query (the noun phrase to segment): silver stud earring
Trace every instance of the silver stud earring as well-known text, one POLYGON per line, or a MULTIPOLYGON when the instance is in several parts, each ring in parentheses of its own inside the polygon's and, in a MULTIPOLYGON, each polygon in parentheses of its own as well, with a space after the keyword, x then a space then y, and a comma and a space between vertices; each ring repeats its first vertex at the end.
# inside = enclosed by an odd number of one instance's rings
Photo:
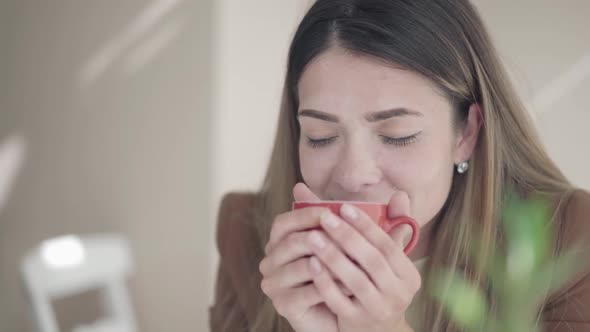
POLYGON ((460 174, 464 174, 469 168, 469 163, 466 161, 462 162, 457 165, 457 172, 460 174))

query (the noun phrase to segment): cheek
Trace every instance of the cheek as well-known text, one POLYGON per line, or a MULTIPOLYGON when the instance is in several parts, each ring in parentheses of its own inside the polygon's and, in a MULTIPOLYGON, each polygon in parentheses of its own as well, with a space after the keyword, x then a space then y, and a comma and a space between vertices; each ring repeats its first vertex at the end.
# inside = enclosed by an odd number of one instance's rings
POLYGON ((450 144, 424 144, 422 148, 412 150, 397 158, 397 161, 390 161, 398 167, 388 170, 387 176, 394 187, 407 192, 410 198, 412 216, 423 226, 431 220, 440 211, 446 200, 450 189, 453 173, 453 164, 450 144))
POLYGON ((332 170, 335 164, 335 158, 326 153, 321 153, 309 147, 303 146, 299 147, 300 164, 303 180, 312 191, 321 198, 324 190, 330 179, 332 170))
POLYGON ((413 199, 413 209, 416 219, 420 220, 421 224, 424 225, 429 222, 439 213, 447 199, 451 186, 453 174, 452 168, 448 163, 434 164, 427 169, 424 169, 421 177, 417 178, 413 191, 411 195, 413 199))

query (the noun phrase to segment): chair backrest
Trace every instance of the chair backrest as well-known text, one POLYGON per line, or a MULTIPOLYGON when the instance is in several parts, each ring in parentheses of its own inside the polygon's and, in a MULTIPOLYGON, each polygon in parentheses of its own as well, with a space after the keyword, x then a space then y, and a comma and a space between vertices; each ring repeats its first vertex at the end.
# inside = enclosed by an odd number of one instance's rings
POLYGON ((30 296, 35 320, 39 331, 46 332, 57 332, 57 326, 52 307, 52 299, 78 294, 93 289, 101 289, 103 293, 103 303, 107 312, 111 316, 111 320, 131 331, 135 331, 135 320, 126 289, 126 281, 132 272, 132 260, 128 243, 122 236, 111 234, 78 237, 71 235, 52 239, 45 241, 38 247, 32 250, 21 262, 21 272, 30 296))

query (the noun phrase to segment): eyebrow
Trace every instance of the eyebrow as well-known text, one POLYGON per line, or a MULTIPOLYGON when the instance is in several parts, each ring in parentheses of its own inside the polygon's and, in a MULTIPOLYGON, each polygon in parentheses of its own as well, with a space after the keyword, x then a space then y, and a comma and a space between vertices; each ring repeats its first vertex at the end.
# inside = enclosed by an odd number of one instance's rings
MULTIPOLYGON (((365 115, 364 118, 369 122, 377 122, 386 120, 394 117, 409 116, 421 117, 423 114, 417 111, 405 108, 395 108, 387 110, 372 112, 365 115)), ((305 109, 298 112, 298 117, 308 117, 335 123, 339 122, 339 118, 332 114, 316 110, 309 109, 305 109)))

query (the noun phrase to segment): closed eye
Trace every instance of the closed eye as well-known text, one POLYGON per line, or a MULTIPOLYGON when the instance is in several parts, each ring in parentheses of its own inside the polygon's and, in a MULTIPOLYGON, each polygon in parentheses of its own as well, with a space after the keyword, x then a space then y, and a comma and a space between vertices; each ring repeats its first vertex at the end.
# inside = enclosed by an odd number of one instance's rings
POLYGON ((313 148, 317 148, 324 147, 330 144, 336 140, 337 136, 332 136, 334 137, 330 137, 321 139, 313 139, 309 137, 307 137, 307 139, 309 146, 313 148))
POLYGON ((380 136, 383 143, 391 145, 400 146, 406 146, 411 144, 415 142, 418 136, 421 132, 408 136, 402 137, 392 137, 381 135, 380 136))
MULTIPOLYGON (((404 147, 402 146, 407 146, 415 142, 417 138, 422 132, 417 133, 409 136, 401 137, 391 137, 383 135, 379 135, 381 139, 384 144, 399 146, 404 147)), ((318 148, 325 147, 333 143, 338 137, 337 135, 332 137, 325 138, 319 139, 314 139, 310 137, 307 137, 307 141, 309 146, 313 148, 318 148)))

